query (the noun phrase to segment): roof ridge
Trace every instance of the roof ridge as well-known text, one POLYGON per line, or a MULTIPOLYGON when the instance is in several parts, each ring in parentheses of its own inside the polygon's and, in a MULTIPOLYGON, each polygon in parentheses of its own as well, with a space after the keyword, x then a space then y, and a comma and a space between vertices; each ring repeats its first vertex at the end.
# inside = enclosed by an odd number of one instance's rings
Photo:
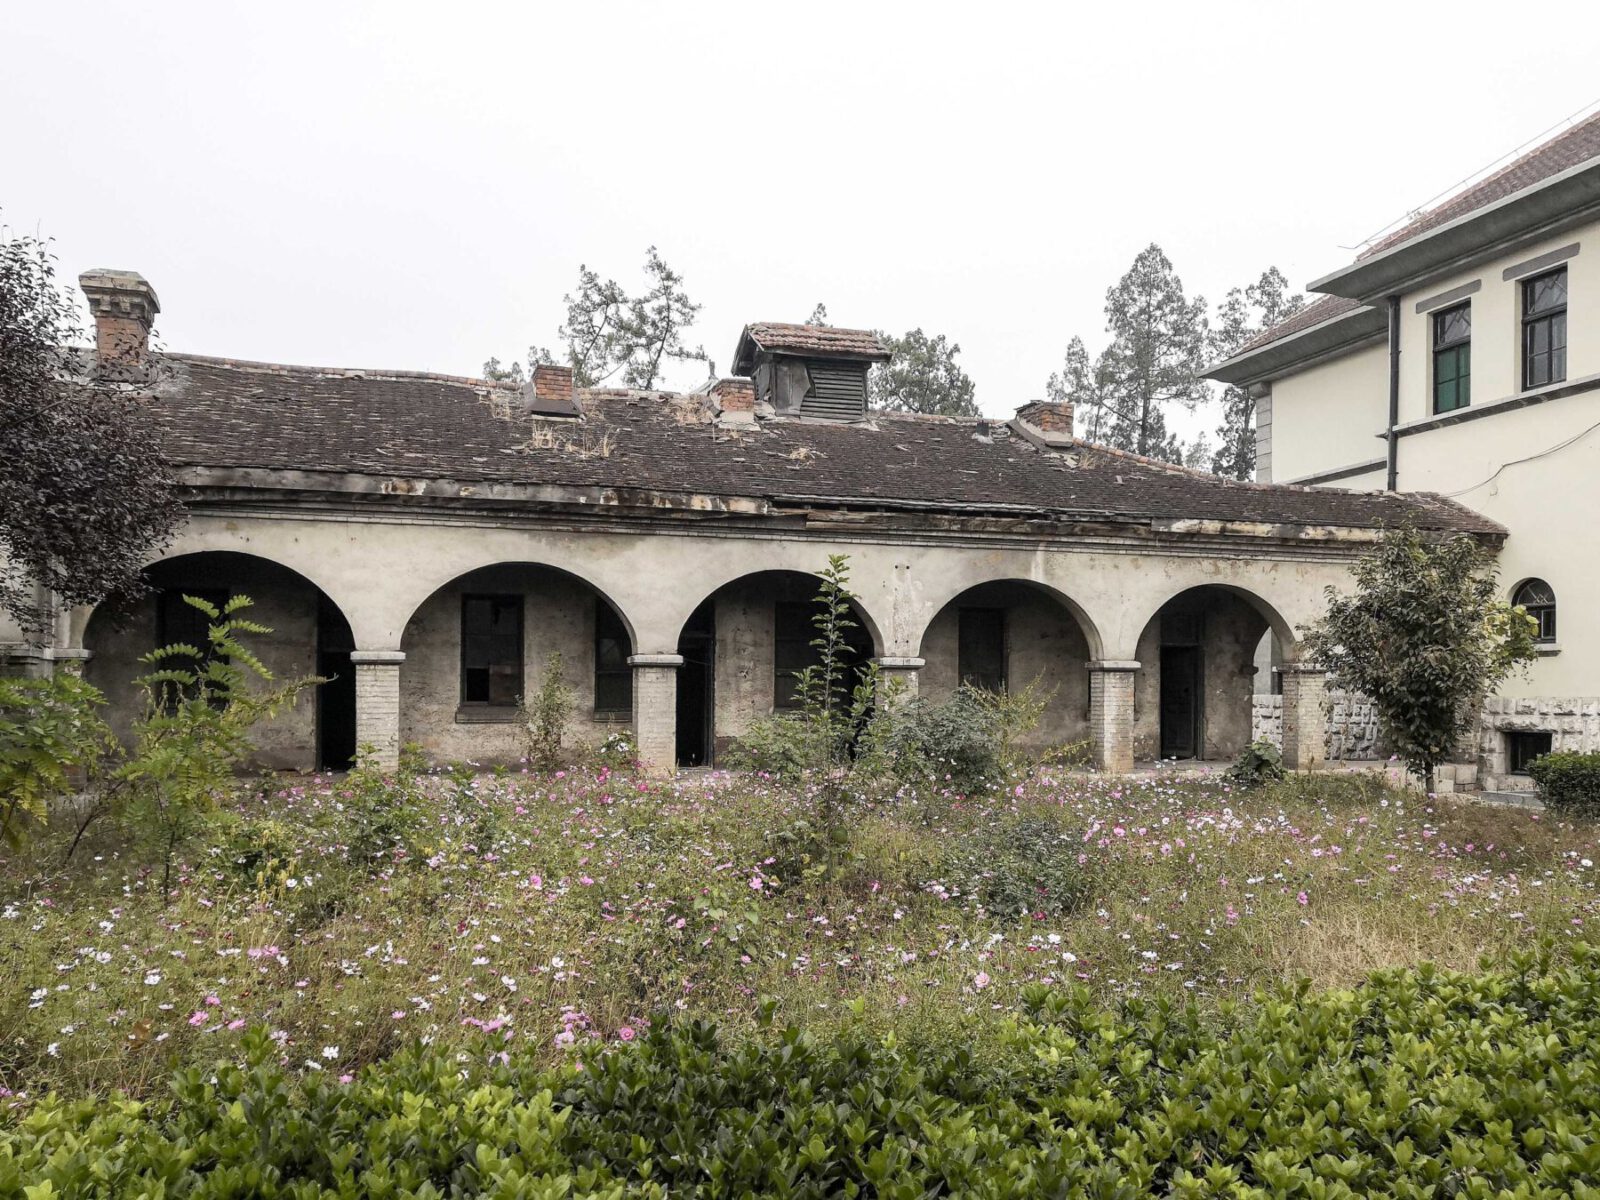
POLYGON ((321 377, 411 380, 439 382, 502 390, 519 390, 527 384, 508 380, 494 380, 436 372, 381 368, 322 367, 302 364, 287 364, 181 352, 165 351, 159 356, 163 359, 190 362, 239 370, 284 375, 313 375, 321 377))
MULTIPOLYGON (((1399 228, 1378 237, 1356 256, 1356 261, 1362 261, 1408 240, 1416 234, 1410 232, 1443 210, 1456 206, 1481 190, 1485 190, 1535 159, 1548 154, 1559 146, 1600 122, 1600 110, 1597 111, 1539 142, 1501 167, 1446 194, 1433 203, 1411 214, 1399 228)), ((1493 201, 1487 199, 1481 204, 1473 204, 1463 210, 1460 215, 1473 212, 1493 201)), ((1545 181, 1541 179, 1513 189, 1508 196, 1545 181)), ((1600 155, 1594 153, 1578 161, 1585 162, 1600 155)))

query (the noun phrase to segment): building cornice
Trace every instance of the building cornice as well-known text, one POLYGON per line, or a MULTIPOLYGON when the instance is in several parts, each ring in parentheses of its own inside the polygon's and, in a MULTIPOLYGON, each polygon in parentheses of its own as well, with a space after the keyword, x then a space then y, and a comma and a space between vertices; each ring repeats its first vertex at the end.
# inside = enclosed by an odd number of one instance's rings
POLYGON ((1382 310, 1365 306, 1344 312, 1310 327, 1219 363, 1205 372, 1208 378, 1243 387, 1284 377, 1365 347, 1383 342, 1386 336, 1386 316, 1382 310))

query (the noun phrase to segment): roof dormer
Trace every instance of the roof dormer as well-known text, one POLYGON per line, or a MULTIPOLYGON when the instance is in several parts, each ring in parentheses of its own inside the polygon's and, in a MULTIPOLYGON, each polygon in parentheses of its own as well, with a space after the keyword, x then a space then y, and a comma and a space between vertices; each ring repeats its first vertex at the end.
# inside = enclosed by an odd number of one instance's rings
POLYGON ((767 404, 775 415, 853 422, 865 418, 868 398, 867 377, 871 364, 889 361, 890 353, 874 332, 825 326, 761 322, 744 327, 735 353, 734 372, 752 377, 757 405, 767 404))

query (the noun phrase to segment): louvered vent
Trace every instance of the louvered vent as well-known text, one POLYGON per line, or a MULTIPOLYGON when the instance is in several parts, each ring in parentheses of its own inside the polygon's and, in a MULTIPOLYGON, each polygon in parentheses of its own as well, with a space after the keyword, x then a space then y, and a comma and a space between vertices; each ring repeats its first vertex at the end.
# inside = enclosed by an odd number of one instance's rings
POLYGON ((858 420, 864 418, 867 399, 867 366, 861 363, 836 363, 812 361, 806 364, 812 385, 801 402, 800 416, 840 420, 858 420))

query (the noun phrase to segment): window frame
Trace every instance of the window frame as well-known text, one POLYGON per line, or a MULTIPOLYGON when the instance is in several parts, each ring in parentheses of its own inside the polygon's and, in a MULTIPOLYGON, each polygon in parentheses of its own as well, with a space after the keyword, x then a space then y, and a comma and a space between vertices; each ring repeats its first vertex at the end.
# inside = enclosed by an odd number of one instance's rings
POLYGON ((1437 310, 1430 314, 1432 382, 1432 413, 1437 414, 1455 411, 1471 406, 1471 331, 1472 323, 1471 300, 1437 310), (1443 337, 1446 321, 1458 315, 1465 315, 1465 334, 1447 339, 1443 337), (1441 387, 1447 383, 1453 386, 1453 402, 1446 406, 1441 401, 1441 387), (1454 374, 1443 380, 1441 366, 1447 363, 1454 367, 1454 374))
POLYGON ((617 721, 631 721, 633 712, 633 668, 626 662, 631 655, 631 643, 626 626, 618 612, 605 600, 596 596, 594 601, 593 660, 594 679, 593 690, 593 712, 596 720, 617 721), (604 661, 605 642, 617 642, 621 649, 621 666, 607 665, 604 661), (626 704, 602 703, 610 689, 602 684, 606 680, 618 680, 613 685, 626 700, 626 704))
POLYGON ((1528 765, 1542 756, 1553 752, 1553 732, 1546 730, 1508 730, 1506 734, 1506 763, 1508 774, 1523 776, 1529 775, 1528 765), (1533 753, 1528 753, 1528 742, 1543 739, 1543 749, 1533 753))
MULTIPOLYGON (((525 694, 526 672, 526 643, 525 598, 520 593, 461 593, 460 613, 459 704, 462 708, 500 710, 514 709, 525 694), (511 701, 507 703, 491 699, 469 699, 467 670, 468 664, 469 638, 486 636, 514 637, 516 648, 516 684, 511 701), (476 601, 509 604, 515 615, 516 630, 514 634, 471 634, 467 626, 469 606, 476 601)), ((487 689, 491 697, 493 692, 491 675, 491 686, 487 689)))
POLYGON ((1512 594, 1512 606, 1521 607, 1538 622, 1539 628, 1534 638, 1535 644, 1547 646, 1555 644, 1558 636, 1558 598, 1552 585, 1540 577, 1530 577, 1517 585, 1512 594), (1523 593, 1536 584, 1543 586, 1551 598, 1548 603, 1528 604, 1522 600, 1523 593))
POLYGON ((1565 382, 1567 375, 1567 320, 1570 298, 1567 265, 1562 265, 1519 280, 1521 329, 1520 338, 1521 378, 1523 391, 1565 382), (1562 279, 1562 296, 1560 304, 1535 311, 1532 307, 1533 292, 1537 285, 1558 276, 1562 279), (1536 353, 1532 348, 1532 341, 1538 328, 1546 330, 1546 349, 1536 353), (1541 358, 1547 361, 1548 378, 1534 380, 1534 365, 1541 358), (1555 332, 1559 325, 1560 346, 1555 345, 1555 332), (1556 365, 1559 354, 1559 371, 1556 365))

